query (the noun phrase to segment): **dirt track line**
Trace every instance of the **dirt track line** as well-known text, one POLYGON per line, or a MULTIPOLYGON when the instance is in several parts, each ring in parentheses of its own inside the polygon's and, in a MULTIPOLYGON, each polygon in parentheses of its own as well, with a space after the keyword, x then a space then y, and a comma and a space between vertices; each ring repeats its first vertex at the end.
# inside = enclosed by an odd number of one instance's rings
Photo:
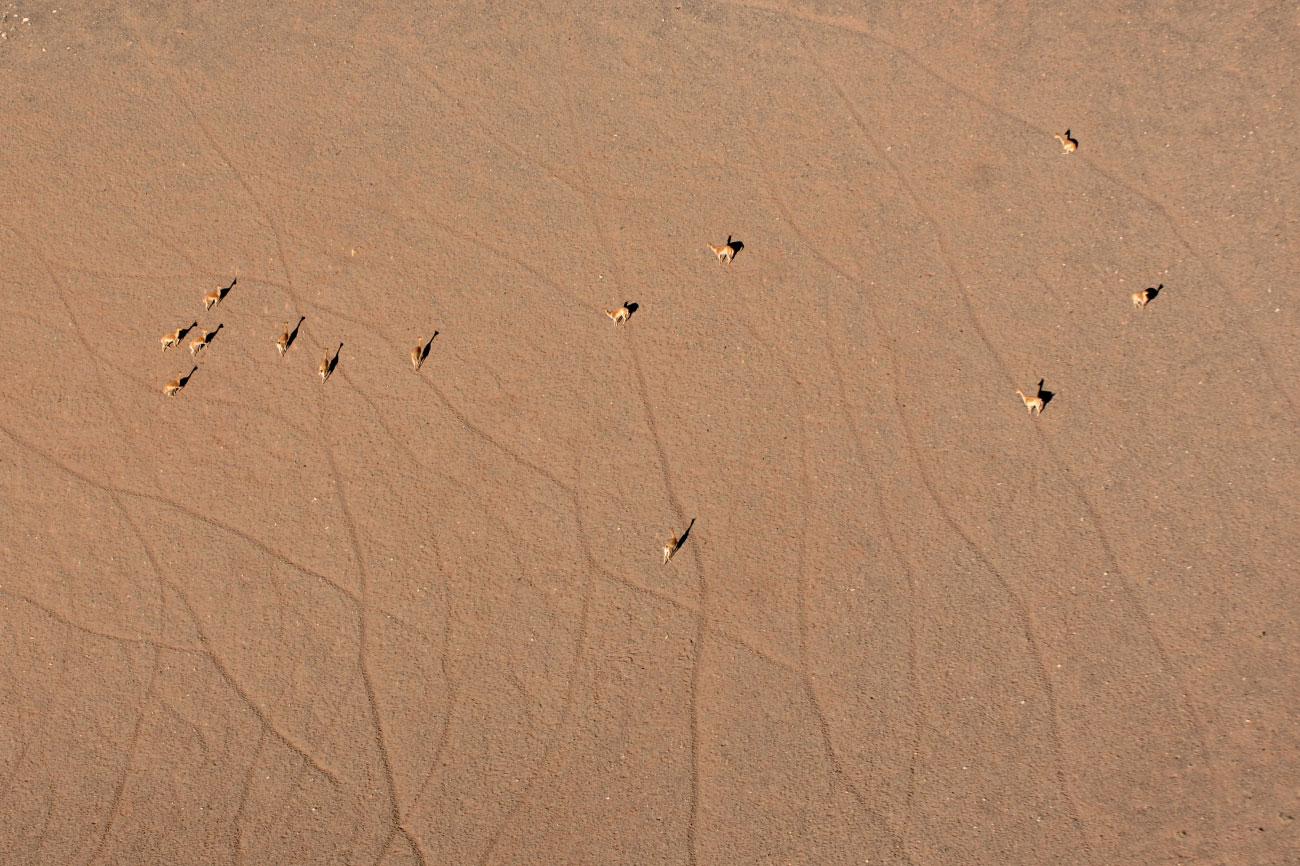
MULTIPOLYGON (((490 125, 486 123, 474 112, 467 109, 462 99, 454 94, 428 68, 419 58, 419 52, 423 46, 410 44, 397 39, 395 34, 385 34, 391 42, 401 47, 414 49, 406 58, 406 63, 447 101, 453 104, 459 113, 473 124, 483 138, 507 150, 520 160, 533 166, 579 195, 595 195, 596 191, 578 182, 561 169, 532 155, 509 140, 492 132, 490 125)), ((653 201, 663 203, 646 196, 618 196, 604 192, 605 197, 631 204, 642 204, 653 201)))
MULTIPOLYGON (((513 806, 503 818, 486 845, 480 863, 485 865, 489 862, 503 834, 513 818, 522 808, 542 770, 549 761, 575 703, 575 689, 588 639, 590 602, 592 589, 589 576, 585 587, 578 634, 561 714, 552 730, 534 771, 529 777, 513 806)), ((539 473, 569 495, 574 513, 578 536, 590 574, 599 572, 581 516, 581 499, 577 488, 565 484, 556 477, 516 455, 484 431, 480 430, 452 406, 440 389, 430 384, 441 401, 456 416, 463 426, 489 441, 504 453, 539 473)), ((436 763, 412 803, 412 811, 426 789, 429 779, 436 768, 436 763)), ((579 469, 575 464, 575 478, 580 478, 579 469)), ((444 737, 450 722, 450 706, 448 722, 444 729, 444 737)), ((531 266, 518 262, 531 271, 531 266)))
POLYGON ((0 804, 4 803, 12 789, 13 782, 21 768, 22 763, 25 759, 30 743, 30 739, 23 739, 22 744, 12 770, 7 775, 0 787, 0 804))
MULTIPOLYGON (((885 815, 872 809, 846 772, 844 762, 835 750, 829 722, 817 698, 807 655, 807 609, 806 540, 807 513, 805 505, 802 509, 802 531, 800 537, 799 596, 799 662, 789 666, 776 662, 799 680, 820 731, 823 746, 833 774, 869 817, 890 836, 897 854, 907 862, 912 862, 905 841, 910 822, 922 732, 927 727, 919 700, 913 699, 913 731, 908 768, 908 786, 904 802, 902 827, 895 829, 885 815)), ((836 375, 842 417, 851 436, 858 460, 872 484, 878 511, 887 516, 879 480, 869 468, 860 432, 848 409, 848 402, 844 387, 845 377, 832 343, 828 343, 827 351, 836 375)), ((777 194, 774 179, 761 167, 766 163, 760 158, 752 175, 761 185, 766 186, 782 217, 807 247, 812 248, 812 243, 798 228, 777 194)), ((910 563, 901 553, 888 519, 882 521, 886 541, 892 555, 907 577, 911 607, 916 608, 916 578, 910 563)), ((914 697, 922 694, 917 664, 919 643, 914 617, 908 617, 908 658, 909 684, 914 697)), ((742 318, 741 323, 756 341, 773 353, 796 391, 802 394, 803 388, 781 351, 758 334, 750 322, 742 318)), ((810 498, 806 461, 807 425, 801 420, 801 488, 804 492, 801 505, 810 498)), ((747 124, 751 148, 760 153, 751 124, 747 124)), ((823 292, 824 314, 829 322, 829 295, 823 292)))
MULTIPOLYGON (((588 640, 589 594, 584 599, 570 672, 560 717, 552 727, 542 752, 513 805, 502 818, 498 826, 491 836, 478 862, 484 866, 489 863, 507 827, 524 805, 542 771, 550 761, 556 747, 561 741, 561 734, 568 722, 576 701, 576 682, 582 666, 588 640)), ((419 804, 438 769, 448 742, 452 716, 456 706, 456 686, 444 668, 444 679, 452 682, 448 700, 448 707, 429 771, 406 811, 407 818, 416 814, 419 804)), ((526 717, 531 718, 531 714, 524 708, 526 717)), ((522 690, 522 683, 518 682, 516 688, 522 690)))
POLYGON ((253 701, 212 647, 211 642, 201 624, 201 620, 179 584, 166 577, 130 513, 123 505, 117 503, 161 583, 170 587, 186 609, 207 656, 214 667, 261 722, 285 745, 297 753, 312 767, 331 781, 335 788, 341 788, 341 783, 337 775, 322 764, 305 748, 300 746, 271 723, 264 710, 253 701))
POLYGON ((177 646, 148 636, 129 636, 98 630, 75 621, 66 614, 17 592, 0 587, 0 594, 24 603, 38 610, 62 625, 72 630, 96 637, 122 643, 149 646, 155 649, 165 649, 180 653, 190 654, 207 657, 201 650, 177 646))
POLYGON ((115 211, 115 215, 123 217, 133 225, 140 236, 156 238, 161 245, 165 247, 187 263, 193 271, 201 271, 201 266, 185 250, 169 241, 163 234, 151 230, 142 224, 125 208, 121 208, 115 211))
MULTIPOLYGON (((835 749, 828 721, 817 700, 804 652, 805 623, 800 621, 800 663, 797 674, 816 721, 832 774, 859 805, 865 816, 888 836, 896 854, 908 864, 913 861, 902 832, 882 813, 873 808, 854 782, 848 777, 844 763, 835 749)), ((861 466, 870 466, 865 457, 860 434, 849 412, 844 385, 845 377, 832 343, 828 337, 827 354, 833 365, 840 397, 841 413, 854 442, 854 448, 861 466)), ((827 264, 825 255, 800 228, 786 208, 771 177, 764 173, 761 178, 781 217, 794 233, 813 254, 827 264)), ((886 525, 885 530, 895 557, 908 575, 910 587, 914 588, 915 584, 910 565, 899 553, 890 528, 886 525)), ((915 721, 908 779, 915 777, 915 764, 921 727, 919 721, 915 721)), ((868 469, 867 474, 873 485, 879 505, 883 502, 877 479, 868 469)), ((910 666, 915 677, 915 639, 909 642, 910 666)), ((850 283, 860 282, 837 267, 831 267, 834 272, 850 283)), ((761 152, 752 128, 748 128, 752 148, 757 155, 761 152)), ((909 616, 909 630, 915 638, 915 627, 909 616)), ((829 298, 823 293, 823 306, 829 308, 829 298)), ((761 156, 755 163, 761 166, 765 163, 761 156)), ((801 605, 804 590, 801 583, 801 605)), ((877 332, 882 332, 877 321, 877 332)), ((892 347, 886 347, 893 356, 892 347)), ((915 595, 913 590, 912 599, 914 605, 915 595)))
MULTIPOLYGON (((424 866, 426 859, 422 849, 403 824, 392 761, 385 738, 378 700, 368 662, 368 648, 369 626, 368 621, 369 577, 354 518, 350 509, 344 483, 326 433, 321 442, 335 487, 343 520, 356 561, 360 577, 360 604, 356 606, 358 627, 358 641, 357 664, 374 730, 374 741, 389 802, 390 832, 379 849, 375 862, 378 866, 398 833, 406 838, 419 862, 424 866)), ((326 397, 322 394, 318 400, 320 411, 320 429, 325 430, 329 414, 326 410, 326 397)))
POLYGON ((146 65, 184 108, 209 146, 242 188, 272 234, 280 264, 293 294, 297 294, 293 286, 293 277, 286 258, 280 230, 259 197, 253 190, 242 171, 238 169, 220 145, 212 131, 182 92, 181 86, 176 79, 163 73, 156 65, 157 52, 148 39, 137 34, 141 55, 146 65))
MULTIPOLYGON (((196 511, 184 505, 156 494, 146 493, 119 487, 98 481, 34 446, 1 423, 0 430, 12 440, 64 472, 100 491, 109 497, 124 496, 150 501, 185 515, 210 527, 238 537, 285 566, 320 581, 356 604, 360 604, 360 597, 355 591, 336 582, 327 576, 295 561, 277 551, 247 532, 196 511)), ((396 619, 401 619, 387 611, 380 611, 396 619)), ((408 628, 415 629, 402 621, 408 628)))
POLYGON ((428 771, 407 808, 405 813, 408 820, 417 815, 420 803, 434 777, 438 772, 450 739, 450 732, 454 715, 457 705, 459 686, 457 682, 451 679, 445 662, 446 652, 445 646, 442 655, 444 681, 448 683, 447 706, 441 728, 428 771))
MULTIPOLYGON (((466 431, 518 464, 544 478, 572 498, 575 494, 574 489, 555 474, 519 454, 471 420, 468 415, 451 401, 442 389, 427 377, 420 377, 420 384, 432 391, 438 401, 466 431)), ((599 492, 589 494, 618 506, 626 504, 616 498, 599 492)))
MULTIPOLYGON (((432 390, 445 407, 469 432, 486 441, 507 456, 532 470, 558 487, 573 499, 576 518, 581 526, 577 491, 548 471, 518 455, 494 437, 481 429, 450 402, 441 389, 431 382, 422 380, 423 384, 432 390)), ((539 760, 539 767, 545 764, 554 750, 561 728, 570 713, 573 700, 573 683, 577 675, 576 669, 571 677, 561 717, 539 760)), ((530 778, 516 805, 503 820, 502 824, 491 838, 481 863, 487 864, 508 822, 522 806, 523 799, 531 789, 537 774, 530 778)), ((345 379, 371 408, 388 434, 417 466, 425 466, 387 427, 374 404, 345 375, 345 379)), ((580 624, 580 640, 575 651, 581 655, 585 653, 586 633, 588 626, 589 592, 584 598, 580 624)), ((408 818, 414 813, 437 767, 435 762, 404 813, 408 818)), ((450 703, 436 755, 445 747, 455 698, 450 703)), ((503 521, 500 526, 512 542, 512 554, 521 573, 524 569, 518 553, 513 547, 519 546, 508 526, 503 521)), ((444 654, 444 679, 451 683, 450 673, 446 667, 444 654)), ((485 516, 490 517, 490 512, 480 503, 485 516)), ((594 561, 587 550, 589 563, 594 561)))
POLYGON ((550 472, 515 452, 486 431, 471 421, 467 415, 447 398, 441 388, 426 378, 421 376, 421 382, 434 393, 437 399, 461 426, 476 437, 522 466, 530 470, 572 496, 573 492, 569 485, 550 472))
MULTIPOLYGON (((1021 621, 1021 627, 1039 673, 1037 679, 1048 701, 1050 712, 1048 718, 1056 754, 1058 786, 1072 813, 1072 820, 1087 851, 1088 847, 1077 807, 1066 783, 1063 767, 1064 747, 1059 731, 1054 693, 1047 675, 1045 664, 1030 625, 1032 618, 1028 610, 989 560, 960 526, 939 497, 933 481, 923 467, 909 426, 898 402, 897 388, 891 387, 896 414, 919 476, 943 518, 964 541, 973 554, 999 582, 1021 621)), ((855 107, 808 48, 799 33, 799 39, 809 57, 844 100, 857 123, 872 143, 873 149, 884 152, 876 143, 870 130, 858 115, 855 107)), ((851 282, 860 281, 846 272, 817 247, 798 227, 788 212, 782 214, 793 230, 817 257, 843 278, 851 282)), ((895 173, 935 232, 943 250, 942 240, 936 225, 911 191, 901 171, 894 167, 895 173)), ((894 381, 898 378, 898 359, 890 350, 894 381)), ((880 323, 875 311, 870 311, 879 331, 880 323)), ((976 321, 981 337, 988 344, 987 337, 976 321)), ((995 359, 1001 364, 999 355, 988 345, 995 359)))
MULTIPOLYGON (((424 474, 440 476, 446 483, 460 487, 459 482, 439 469, 436 465, 432 465, 420 459, 413 450, 402 441, 388 425, 375 402, 352 379, 345 370, 340 373, 343 380, 370 409, 376 421, 393 444, 406 454, 408 460, 424 474)), ((441 549, 435 534, 431 529, 427 537, 431 544, 439 573, 445 578, 446 574, 441 549)), ((487 515, 487 510, 476 493, 466 490, 478 503, 481 510, 487 515)))
POLYGON ((213 649, 199 618, 181 587, 166 577, 126 507, 118 498, 118 494, 148 499, 157 499, 152 496, 114 488, 100 483, 76 471, 37 449, 1 425, 0 432, 63 471, 105 493, 123 515, 152 566, 161 585, 168 587, 176 594, 192 620, 203 650, 198 653, 204 656, 212 663, 213 667, 264 726, 268 728, 282 743, 299 755, 337 788, 341 786, 337 775, 318 762, 316 758, 273 725, 264 711, 257 705, 225 666, 213 649))
MULTIPOLYGON (((101 855, 119 811, 121 800, 138 745, 144 714, 145 704, 153 694, 159 671, 160 651, 155 648, 150 682, 138 705, 138 715, 124 770, 115 787, 107 818, 104 822, 104 830, 97 847, 86 862, 86 866, 91 866, 101 855)), ((164 609, 163 587, 165 582, 164 574, 143 534, 130 513, 115 494, 105 490, 122 515, 145 555, 152 569, 159 588, 159 616, 164 609)), ((209 660, 215 665, 221 664, 204 641, 205 648, 209 651, 209 660)), ((202 641, 202 632, 198 632, 202 641)), ((195 625, 197 631, 198 625, 196 620, 195 625)))
MULTIPOLYGON (((407 206, 414 211, 422 221, 452 237, 485 250, 495 257, 511 262, 538 280, 569 298, 573 309, 588 309, 569 287, 539 268, 516 255, 507 247, 497 245, 472 234, 460 230, 431 214, 426 207, 414 201, 410 201, 407 206)), ((536 312, 545 313, 545 307, 536 312)))
POLYGON ((147 704, 154 695, 154 689, 159 671, 159 651, 155 649, 149 681, 137 705, 137 716, 121 773, 114 785, 106 817, 102 822, 103 828, 100 838, 95 848, 85 862, 85 866, 91 866, 102 855, 120 811, 121 802, 129 775, 131 774, 140 740, 147 704))
POLYGON ((68 298, 68 290, 52 263, 52 259, 42 247, 1 216, 0 223, 21 241, 35 257, 54 285, 77 339, 88 356, 96 361, 92 366, 101 384, 99 391, 104 397, 105 404, 117 422, 117 430, 122 431, 129 430, 115 402, 110 398, 109 391, 103 385, 106 371, 112 371, 123 379, 134 382, 143 389, 152 391, 156 386, 149 383, 143 378, 127 371, 112 359, 99 353, 90 342, 68 298))
MULTIPOLYGON (((132 766, 139 739, 144 713, 144 705, 153 690, 158 674, 159 656, 160 650, 153 646, 154 655, 150 680, 144 695, 138 705, 138 714, 122 775, 115 786, 104 828, 96 847, 92 852, 86 862, 87 866, 101 855, 119 811, 121 798, 125 788, 126 779, 132 766)), ((106 495, 121 514, 140 545, 154 571, 156 583, 158 587, 158 608, 156 614, 157 618, 161 619, 164 607, 163 590, 163 576, 151 551, 145 543, 142 534, 117 494, 106 486, 98 485, 99 489, 106 495)), ((0 427, 11 439, 59 467, 68 470, 49 457, 13 434, 6 427, 0 427)), ((63 287, 57 276, 46 264, 43 254, 28 243, 47 270, 63 297, 63 287)), ((121 424, 121 420, 110 400, 110 408, 121 424)), ((89 348, 80 332, 79 326, 75 326, 83 343, 89 348)), ((44 821, 48 824, 50 814, 48 810, 44 821)), ((41 838, 44 838, 46 830, 42 828, 41 838)), ((19 234, 26 244, 26 239, 19 234)), ((211 662, 217 663, 214 657, 211 662)), ((126 429, 124 425, 118 429, 126 429)), ((66 296, 64 302, 66 307, 66 296)))
MULTIPOLYGON (((807 432, 805 419, 801 418, 800 469, 801 504, 802 508, 799 566, 799 674, 809 702, 822 730, 824 748, 833 764, 838 763, 841 782, 864 807, 865 802, 844 769, 844 763, 834 749, 830 725, 818 701, 812 678, 807 641, 809 629, 807 604, 808 578, 806 571, 807 531, 807 511, 805 503, 812 498, 806 459, 807 432)), ((878 478, 871 469, 860 431, 849 410, 843 369, 834 350, 833 339, 828 336, 827 351, 836 378, 840 399, 840 414, 851 437, 858 462, 871 484, 886 543, 894 560, 898 563, 907 581, 910 607, 914 612, 917 606, 916 577, 910 562, 902 556, 898 546, 878 478)), ((913 713, 908 768, 908 783, 903 805, 901 826, 894 830, 882 813, 876 818, 890 828, 897 840, 899 853, 910 862, 910 853, 905 849, 914 799, 917 764, 923 732, 928 726, 923 714, 918 666, 919 640, 914 616, 907 616, 908 641, 907 660, 913 713)), ((742 324, 760 345, 764 345, 784 368, 796 391, 802 395, 803 388, 781 351, 761 337, 749 322, 742 318, 742 324)), ((762 179, 784 220, 795 226, 777 195, 773 179, 764 171, 762 179)), ((823 292, 823 315, 830 321, 829 292, 823 292)), ((751 146, 757 151, 756 139, 750 127, 751 146)))
MULTIPOLYGON (((581 665, 581 658, 584 654, 588 622, 589 592, 584 595, 583 608, 581 613, 578 639, 575 645, 575 658, 560 719, 557 723, 538 763, 538 771, 544 766, 558 741, 559 733, 570 712, 574 693, 574 684, 581 665)), ((387 426, 374 403, 345 375, 344 380, 372 410, 381 426, 397 446, 404 451, 413 464, 440 475, 451 484, 458 484, 455 480, 424 464, 387 426)), ((399 818, 403 833, 407 833, 404 823, 414 812, 417 804, 422 796, 435 769, 442 749, 445 745, 454 699, 449 705, 440 739, 430 771, 405 810, 399 809, 399 814, 404 813, 405 817, 399 818)), ((515 805, 491 839, 481 862, 486 865, 500 837, 511 817, 518 812, 537 775, 535 772, 528 780, 515 805)), ((516 568, 521 575, 525 571, 518 552, 519 544, 514 534, 503 520, 497 523, 507 536, 511 553, 515 560, 516 568)), ((444 678, 450 685, 451 681, 445 652, 446 640, 444 636, 444 650, 442 661, 444 678)), ((491 518, 491 513, 475 495, 475 500, 486 518, 491 518)), ((392 841, 392 836, 381 853, 386 852, 392 841)), ((561 486, 567 493, 569 488, 561 486)))
POLYGON ((179 711, 173 703, 163 694, 156 695, 159 714, 172 719, 179 726, 189 729, 193 738, 198 741, 201 747, 201 757, 197 763, 206 766, 211 764, 214 751, 213 745, 203 732, 199 725, 192 721, 179 711))
MULTIPOLYGON (((699 690, 701 659, 705 640, 709 632, 708 615, 708 590, 698 543, 691 545, 691 554, 697 566, 699 609, 697 614, 689 692, 691 771, 691 784, 690 815, 687 827, 688 863, 693 866, 698 863, 697 822, 700 781, 699 776, 699 690)), ((628 350, 632 356, 639 394, 645 414, 647 424, 658 456, 666 492, 671 506, 679 522, 686 524, 685 511, 673 490, 667 455, 657 428, 642 365, 639 348, 635 339, 628 339, 628 350)))
POLYGON ((261 758, 266 732, 264 728, 259 728, 257 745, 249 762, 242 784, 237 807, 231 818, 231 828, 233 836, 231 843, 231 848, 236 866, 243 861, 244 851, 244 835, 242 823, 247 801, 252 789, 254 773, 261 758))
MULTIPOLYGON (((576 489, 572 495, 577 532, 589 572, 584 583, 582 605, 572 661, 560 716, 553 727, 541 754, 511 809, 502 818, 489 840, 478 866, 488 866, 504 832, 532 793, 536 781, 550 761, 557 745, 561 743, 560 735, 568 724, 576 702, 577 683, 583 669, 590 629, 589 618, 593 589, 593 576, 596 563, 582 519, 579 499, 576 489)), ((575 488, 580 486, 580 469, 575 455, 575 488)))

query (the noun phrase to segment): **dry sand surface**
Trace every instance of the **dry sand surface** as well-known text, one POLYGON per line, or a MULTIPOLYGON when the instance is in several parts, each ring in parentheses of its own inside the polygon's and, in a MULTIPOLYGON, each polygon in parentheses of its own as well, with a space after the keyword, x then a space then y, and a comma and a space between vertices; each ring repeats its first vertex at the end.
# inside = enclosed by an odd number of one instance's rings
POLYGON ((104 864, 1279 864, 1300 862, 1300 611, 1295 590, 1300 547, 1297 95, 1300 18, 1293 3, 1026 4, 770 2, 412 4, 7 2, 0 54, 0 864, 104 864), (1053 396, 1035 419, 1015 395, 1040 381, 1053 396), (707 250, 731 234, 744 246, 729 265, 707 250), (162 334, 197 321, 180 348, 159 351, 162 334), (410 348, 437 330, 421 371, 412 370, 410 348), (660 549, 690 524, 690 534, 667 566, 660 549), (222 325, 191 365, 189 340, 222 325), (630 300, 637 308, 622 325, 602 313, 630 300), (1080 149, 1067 155, 1052 135, 1069 127, 1080 149), (275 340, 305 316, 283 359, 275 340), (1144 311, 1129 294, 1164 285, 1144 311), (202 295, 238 280, 209 312, 202 295), (198 367, 174 397, 162 385, 198 367), (340 351, 324 384, 316 366, 340 351))

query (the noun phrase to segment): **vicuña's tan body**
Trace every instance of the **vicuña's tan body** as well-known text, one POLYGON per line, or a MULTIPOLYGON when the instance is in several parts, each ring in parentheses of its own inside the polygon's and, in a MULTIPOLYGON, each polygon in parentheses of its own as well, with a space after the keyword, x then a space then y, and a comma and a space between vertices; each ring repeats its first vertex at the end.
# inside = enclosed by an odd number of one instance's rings
POLYGON ((732 245, 731 236, 729 235, 727 241, 724 245, 718 246, 706 242, 706 244, 717 256, 719 261, 723 263, 727 263, 734 257, 735 249, 732 245))
POLYGON ((422 363, 423 357, 424 342, 421 336, 416 345, 411 351, 411 359, 414 370, 418 372, 422 363))
POLYGON ((164 393, 168 396, 175 396, 176 393, 183 388, 182 379, 184 376, 184 371, 178 371, 177 377, 165 385, 163 389, 164 393))
POLYGON ((339 356, 341 352, 342 344, 339 345, 332 360, 330 357, 327 347, 323 349, 322 360, 318 370, 323 382, 329 378, 335 365, 337 364, 339 356))
POLYGON ((1133 307, 1140 310, 1144 309, 1150 299, 1149 290, 1144 289, 1131 295, 1133 307))
POLYGON ((1044 402, 1040 396, 1026 396, 1022 390, 1017 389, 1016 393, 1021 397, 1027 410, 1030 415, 1036 415, 1042 412, 1044 402))
POLYGON ((279 356, 282 357, 287 349, 290 337, 290 330, 286 321, 284 324, 284 329, 277 341, 277 348, 279 356))
POLYGON ((204 348, 215 331, 211 332, 201 332, 199 336, 194 339, 189 345, 189 350, 192 356, 196 356, 198 352, 204 348))
POLYGON ((162 352, 178 344, 185 334, 192 328, 198 326, 196 321, 190 326, 179 328, 161 337, 162 352))
POLYGON ((229 286, 220 286, 204 296, 203 301, 205 311, 209 310, 215 305, 221 302, 226 294, 237 284, 237 278, 234 278, 229 286))
POLYGON ((616 324, 620 324, 628 319, 630 315, 630 310, 626 304, 614 310, 606 310, 606 315, 610 317, 616 324))
POLYGON ((1070 130, 1067 129, 1064 134, 1058 133, 1053 136, 1061 143, 1065 153, 1073 153, 1077 148, 1077 142, 1070 137, 1070 130))
POLYGON ((680 539, 676 536, 674 531, 670 529, 670 537, 663 549, 663 563, 667 564, 679 547, 680 539))

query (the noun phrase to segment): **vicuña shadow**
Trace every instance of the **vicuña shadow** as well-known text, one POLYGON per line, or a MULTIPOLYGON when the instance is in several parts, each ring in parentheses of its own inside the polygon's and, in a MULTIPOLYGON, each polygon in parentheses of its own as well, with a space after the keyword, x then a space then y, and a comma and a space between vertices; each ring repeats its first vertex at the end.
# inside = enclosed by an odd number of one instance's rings
POLYGON ((686 541, 690 533, 696 519, 697 518, 693 518, 678 540, 677 549, 679 551, 686 541))
POLYGON ((334 355, 329 362, 325 378, 328 379, 332 374, 338 363, 343 343, 340 343, 334 355))
POLYGON ((1055 392, 1045 390, 1043 387, 1045 379, 1040 379, 1037 390, 1037 395, 1043 402, 1043 407, 1045 408, 1055 396, 1055 392))
POLYGON ((435 330, 432 335, 422 347, 419 356, 419 364, 422 365, 430 353, 432 344, 440 332, 435 330))
POLYGON ((291 348, 298 336, 300 327, 305 320, 305 316, 301 316, 298 322, 290 332, 283 351, 286 352, 291 348))

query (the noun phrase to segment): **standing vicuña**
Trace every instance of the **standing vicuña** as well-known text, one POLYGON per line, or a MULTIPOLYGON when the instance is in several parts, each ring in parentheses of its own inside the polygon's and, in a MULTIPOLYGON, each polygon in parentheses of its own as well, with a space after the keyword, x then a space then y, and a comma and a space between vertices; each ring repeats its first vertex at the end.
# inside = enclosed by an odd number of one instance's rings
POLYGON ((281 335, 277 340, 277 349, 281 358, 284 355, 296 339, 297 333, 306 316, 301 316, 294 328, 290 329, 287 322, 284 323, 284 329, 281 335))
POLYGON ((168 396, 174 396, 187 384, 189 377, 198 369, 196 365, 189 375, 185 375, 183 371, 179 371, 176 378, 164 386, 163 391, 168 396))
POLYGON ((229 291, 233 288, 237 281, 236 277, 229 286, 219 287, 205 295, 203 299, 203 303, 206 311, 210 310, 213 306, 221 302, 229 291))
POLYGON ((719 261, 723 263, 729 262, 734 256, 736 251, 732 241, 732 236, 728 235, 726 243, 720 247, 706 242, 706 244, 717 256, 719 261))
POLYGON ((180 342, 191 329, 197 326, 196 321, 189 326, 179 328, 161 337, 162 351, 165 351, 173 346, 178 345, 180 342))
POLYGON ((202 332, 190 343, 189 348, 192 356, 196 356, 199 351, 208 345, 224 324, 219 324, 216 329, 206 332, 202 332))
POLYGON ((1030 415, 1037 415, 1041 413, 1044 405, 1044 401, 1041 396, 1026 396, 1022 390, 1018 389, 1015 391, 1022 399, 1027 410, 1030 415))
POLYGON ((670 527, 670 536, 663 548, 663 563, 667 564, 677 550, 680 544, 680 539, 676 536, 674 531, 670 527))
POLYGON ((327 380, 331 374, 338 361, 339 356, 343 344, 340 343, 333 359, 330 359, 327 348, 323 348, 323 354, 322 361, 318 369, 319 374, 323 382, 327 380))
POLYGON ((620 324, 628 319, 630 315, 630 309, 626 303, 615 310, 605 310, 606 314, 613 320, 615 324, 620 324))

